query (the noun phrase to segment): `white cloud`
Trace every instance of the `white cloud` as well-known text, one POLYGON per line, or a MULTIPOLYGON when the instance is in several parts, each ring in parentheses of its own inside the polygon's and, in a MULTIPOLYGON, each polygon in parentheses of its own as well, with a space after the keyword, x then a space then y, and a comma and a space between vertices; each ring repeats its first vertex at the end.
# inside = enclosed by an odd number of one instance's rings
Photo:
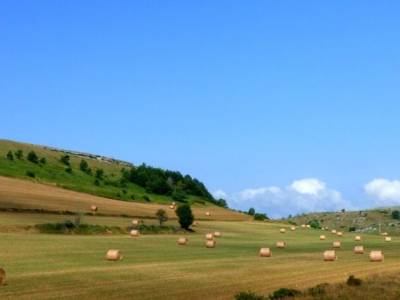
POLYGON ((250 207, 254 207, 257 211, 266 213, 271 217, 275 218, 288 216, 290 214, 295 215, 295 214, 319 211, 325 211, 338 210, 343 208, 348 209, 355 209, 350 203, 343 199, 340 192, 330 188, 321 180, 314 178, 304 178, 306 179, 295 180, 287 187, 280 188, 275 186, 245 189, 235 194, 227 195, 227 199, 230 207, 247 211, 250 207))
POLYGON ((227 199, 227 194, 222 190, 217 190, 213 192, 212 191, 212 196, 216 199, 227 199))
POLYGON ((366 194, 375 198, 375 204, 380 206, 395 205, 400 205, 400 181, 396 180, 391 181, 383 178, 379 178, 371 181, 364 186, 364 190, 366 194))

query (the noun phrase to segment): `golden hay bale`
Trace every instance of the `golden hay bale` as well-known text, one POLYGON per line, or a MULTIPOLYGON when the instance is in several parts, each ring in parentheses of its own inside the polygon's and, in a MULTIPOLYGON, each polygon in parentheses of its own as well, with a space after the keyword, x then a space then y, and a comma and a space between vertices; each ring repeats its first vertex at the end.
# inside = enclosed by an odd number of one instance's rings
POLYGON ((130 231, 130 235, 133 237, 138 237, 140 234, 139 230, 133 229, 130 231))
POLYGON ((359 245, 360 246, 355 246, 354 249, 354 253, 357 254, 364 254, 364 247, 359 245))
POLYGON ((169 208, 171 209, 175 209, 175 206, 174 205, 170 205, 169 208))
POLYGON ((306 225, 304 224, 301 225, 302 228, 306 228, 306 225))
POLYGON ((343 232, 339 232, 341 231, 337 232, 337 236, 343 236, 343 232))
POLYGON ((206 240, 206 248, 214 248, 216 245, 216 241, 214 240, 206 240))
POLYGON ((295 226, 291 226, 290 230, 291 228, 291 231, 295 231, 296 229, 296 227, 295 226))
POLYGON ((259 254, 262 257, 271 257, 272 255, 271 250, 270 252, 270 248, 261 248, 259 254))
POLYGON ((108 260, 115 261, 122 260, 123 257, 120 251, 118 250, 111 249, 110 251, 109 249, 106 255, 106 259, 108 260))
POLYGON ((221 237, 222 236, 221 232, 217 231, 215 232, 214 233, 214 237, 221 237))
POLYGON ((326 238, 326 236, 324 235, 320 235, 320 240, 325 240, 326 238))
POLYGON ((207 233, 205 236, 206 240, 213 240, 214 236, 212 233, 207 233))
POLYGON ((4 284, 5 282, 6 277, 6 273, 4 269, 2 268, 0 268, 0 286, 4 284))
POLYGON ((137 219, 133 219, 132 221, 132 225, 139 225, 139 220, 137 219))
POLYGON ((286 246, 286 242, 282 241, 277 241, 276 243, 276 247, 279 248, 285 248, 286 246))
POLYGON ((308 224, 305 226, 308 228, 312 227, 308 224))
POLYGON ((386 236, 384 240, 387 242, 391 242, 392 241, 391 237, 387 236, 386 236))
POLYGON ((331 231, 332 234, 336 234, 338 232, 334 229, 332 230, 331 231))
POLYGON ((198 226, 198 222, 196 221, 195 220, 192 224, 192 226, 195 226, 193 227, 198 226))
POLYGON ((341 246, 341 242, 339 241, 334 241, 333 244, 333 248, 340 248, 341 246))
POLYGON ((287 231, 283 228, 281 228, 280 231, 280 233, 285 233, 287 231))
POLYGON ((371 251, 369 257, 370 257, 370 261, 373 262, 383 262, 384 260, 384 256, 382 251, 371 251))
POLYGON ((97 212, 98 208, 97 206, 93 205, 91 207, 91 211, 93 212, 97 212))
POLYGON ((334 250, 326 250, 328 251, 324 251, 323 256, 324 261, 335 261, 337 258, 336 254, 334 250))
POLYGON ((211 216, 211 214, 208 210, 205 214, 207 216, 211 216))
POLYGON ((180 245, 186 245, 188 241, 189 240, 185 237, 179 237, 177 242, 179 246, 180 245))
POLYGON ((361 241, 362 240, 361 236, 357 236, 359 235, 355 236, 355 241, 361 241))

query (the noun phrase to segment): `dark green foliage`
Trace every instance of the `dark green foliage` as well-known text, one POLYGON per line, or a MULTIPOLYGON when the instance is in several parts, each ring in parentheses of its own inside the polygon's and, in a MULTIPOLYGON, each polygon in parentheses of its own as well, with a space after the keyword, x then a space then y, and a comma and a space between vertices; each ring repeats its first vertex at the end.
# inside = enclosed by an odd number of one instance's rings
POLYGON ((65 169, 66 172, 71 174, 72 173, 72 169, 73 168, 69 167, 65 169))
POLYGON ((326 288, 330 285, 326 283, 321 283, 323 284, 319 284, 314 287, 312 287, 308 289, 308 293, 312 296, 316 297, 324 295, 326 292, 326 288))
POLYGON ((400 220, 400 211, 398 210, 394 210, 392 213, 392 218, 398 220, 400 220))
POLYGON ((12 161, 13 159, 14 161, 14 156, 11 151, 8 151, 7 155, 6 156, 7 159, 12 161))
POLYGON ((194 220, 194 217, 191 208, 188 204, 182 204, 184 205, 180 205, 176 210, 176 214, 178 217, 178 221, 182 228, 185 229, 189 229, 189 228, 192 224, 194 220))
POLYGON ((26 171, 26 176, 33 178, 35 178, 35 173, 32 171, 26 171))
POLYGON ((142 198, 144 200, 148 202, 152 201, 151 200, 147 195, 143 195, 142 198))
POLYGON ((346 280, 347 285, 352 286, 360 286, 362 284, 362 280, 358 278, 357 279, 354 275, 350 275, 347 280, 347 282, 346 280))
POLYGON ((173 199, 174 200, 178 202, 185 202, 187 197, 184 191, 180 189, 176 189, 172 192, 171 196, 173 199))
POLYGON ((45 165, 47 162, 46 158, 44 157, 43 157, 38 161, 43 165, 45 165))
POLYGON ((37 155, 34 151, 30 151, 27 156, 27 160, 33 163, 37 164, 39 161, 39 159, 37 155))
MULTIPOLYGON (((149 234, 168 233, 176 233, 177 231, 176 227, 172 226, 164 226, 150 225, 140 224, 138 228, 141 234, 149 234)), ((134 228, 130 226, 129 230, 134 228)))
POLYGON ((269 297, 269 299, 274 300, 285 299, 283 298, 293 297, 297 296, 301 294, 301 292, 295 289, 281 288, 272 293, 269 297))
POLYGON ((321 227, 319 221, 315 219, 311 220, 308 223, 309 226, 310 224, 310 227, 316 229, 320 229, 321 227))
POLYGON ((224 208, 228 208, 228 204, 227 204, 226 200, 222 199, 218 199, 217 201, 216 199, 216 205, 224 208))
POLYGON ((15 153, 15 156, 18 157, 16 158, 20 160, 23 159, 23 151, 21 150, 17 150, 15 153))
POLYGON ((255 214, 255 209, 254 208, 250 208, 248 212, 248 214, 254 216, 255 214))
POLYGON ((262 296, 263 295, 258 295, 254 293, 250 292, 241 292, 235 295, 235 300, 266 300, 266 297, 262 296))
POLYGON ((100 168, 101 169, 96 169, 95 175, 96 179, 101 180, 103 179, 104 174, 104 170, 100 168))
POLYGON ((97 179, 94 180, 94 185, 96 186, 100 186, 100 181, 97 179))
POLYGON ((119 227, 112 226, 114 227, 96 225, 86 224, 80 224, 76 225, 73 221, 68 220, 63 222, 57 223, 53 223, 39 224, 35 226, 39 231, 43 233, 62 234, 94 234, 115 233, 125 233, 125 231, 119 227))
POLYGON ((265 221, 263 220, 269 219, 267 215, 263 213, 255 213, 254 216, 254 220, 261 221, 265 221))
POLYGON ((68 166, 70 166, 70 156, 68 155, 63 155, 60 157, 60 161, 64 164, 68 166))
POLYGON ((89 168, 89 167, 88 163, 84 160, 82 159, 79 166, 80 170, 86 173, 88 172, 89 168))
POLYGON ((156 216, 159 221, 160 226, 162 226, 164 222, 168 221, 168 216, 165 210, 161 209, 160 209, 156 212, 156 216))
POLYGON ((352 226, 350 227, 349 228, 349 232, 355 232, 356 231, 356 227, 352 226))

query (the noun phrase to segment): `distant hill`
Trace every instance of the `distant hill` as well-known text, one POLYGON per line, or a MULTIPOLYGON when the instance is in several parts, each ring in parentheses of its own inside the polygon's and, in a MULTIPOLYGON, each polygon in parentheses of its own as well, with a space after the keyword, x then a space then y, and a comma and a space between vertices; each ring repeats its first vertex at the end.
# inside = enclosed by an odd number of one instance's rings
POLYGON ((387 232, 390 234, 400 234, 400 219, 394 218, 392 213, 395 211, 399 211, 399 208, 379 208, 381 209, 376 209, 356 211, 350 211, 328 212, 304 214, 285 219, 286 221, 300 225, 301 224, 306 224, 317 221, 321 227, 327 227, 330 229, 335 229, 343 231, 350 231, 361 232, 376 233, 387 232))
POLYGON ((145 202, 165 204, 173 201, 178 202, 197 203, 201 204, 210 203, 224 207, 227 203, 214 199, 203 184, 198 180, 188 175, 183 175, 179 172, 160 169, 143 165, 136 166, 129 162, 88 153, 67 150, 46 146, 42 146, 5 140, 0 140, 0 176, 13 177, 53 185, 67 189, 113 199, 132 202, 145 202))

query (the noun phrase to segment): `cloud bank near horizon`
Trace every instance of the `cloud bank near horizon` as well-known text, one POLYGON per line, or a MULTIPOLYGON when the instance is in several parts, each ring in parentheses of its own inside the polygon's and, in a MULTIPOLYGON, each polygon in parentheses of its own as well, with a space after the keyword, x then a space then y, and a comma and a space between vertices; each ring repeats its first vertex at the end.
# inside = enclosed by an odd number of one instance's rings
POLYGON ((393 206, 400 205, 400 180, 390 180, 383 178, 378 178, 369 182, 364 186, 364 190, 366 194, 374 199, 374 205, 379 206, 393 206))

